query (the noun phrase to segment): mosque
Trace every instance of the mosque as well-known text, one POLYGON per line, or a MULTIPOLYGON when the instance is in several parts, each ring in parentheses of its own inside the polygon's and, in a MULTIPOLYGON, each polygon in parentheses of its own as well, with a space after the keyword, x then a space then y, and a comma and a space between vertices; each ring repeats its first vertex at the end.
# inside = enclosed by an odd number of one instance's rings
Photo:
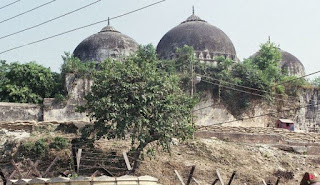
MULTIPOLYGON (((235 48, 230 38, 220 29, 212 25, 206 21, 195 15, 193 9, 193 14, 177 26, 168 31, 161 39, 157 46, 157 54, 160 59, 173 59, 177 48, 182 48, 184 45, 193 46, 195 58, 202 62, 214 65, 216 64, 215 58, 218 56, 223 56, 237 62, 239 61, 237 57, 235 48)), ((82 62, 95 61, 100 62, 108 58, 114 58, 119 59, 128 56, 136 51, 139 47, 138 43, 135 40, 113 28, 108 20, 108 25, 102 29, 99 33, 93 35, 87 38, 80 43, 73 52, 74 56, 79 58, 82 62)), ((287 70, 289 75, 301 76, 305 75, 305 68, 298 58, 286 51, 280 50, 282 55, 282 59, 279 63, 282 70, 287 70)))

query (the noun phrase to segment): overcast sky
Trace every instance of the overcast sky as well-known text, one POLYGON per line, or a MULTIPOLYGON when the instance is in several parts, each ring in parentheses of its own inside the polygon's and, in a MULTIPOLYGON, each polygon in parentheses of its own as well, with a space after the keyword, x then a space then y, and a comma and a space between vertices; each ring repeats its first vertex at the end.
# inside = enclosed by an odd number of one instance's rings
MULTIPOLYGON (((193 4, 195 8, 195 14, 210 23, 222 29, 230 38, 233 42, 239 59, 247 58, 258 50, 260 44, 266 42, 270 35, 273 42, 280 45, 281 49, 290 52, 300 59, 306 69, 306 74, 320 70, 320 0, 315 0, 168 0, 158 5, 110 22, 116 29, 136 40, 140 44, 146 44, 151 43, 156 46, 165 33, 191 15, 193 4)), ((101 2, 86 9, 35 29, 7 38, 0 40, 0 52, 11 48, 82 26, 127 12, 157 1, 155 0, 102 0, 101 2)), ((58 72, 62 63, 61 55, 66 51, 71 53, 79 43, 87 37, 100 31, 108 23, 104 23, 36 44, 5 53, 0 55, 1 60, 24 62, 35 61, 58 72)), ((96 0, 57 0, 51 4, 15 19, 0 24, 0 37, 34 25, 68 12, 95 1, 96 0)), ((9 7, 0 10, 0 21, 42 4, 51 0, 23 0, 9 7)), ((14 1, 15 0, 0 0, 0 7, 14 1)))

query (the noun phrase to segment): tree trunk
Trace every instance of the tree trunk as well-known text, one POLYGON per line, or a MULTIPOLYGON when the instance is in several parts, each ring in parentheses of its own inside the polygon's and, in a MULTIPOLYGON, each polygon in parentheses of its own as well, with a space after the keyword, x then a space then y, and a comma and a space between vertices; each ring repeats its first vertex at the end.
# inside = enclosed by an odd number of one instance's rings
POLYGON ((133 175, 138 167, 139 169, 140 163, 140 159, 139 161, 142 151, 143 153, 143 150, 147 145, 149 142, 147 143, 141 143, 137 148, 134 154, 134 162, 131 172, 133 175))

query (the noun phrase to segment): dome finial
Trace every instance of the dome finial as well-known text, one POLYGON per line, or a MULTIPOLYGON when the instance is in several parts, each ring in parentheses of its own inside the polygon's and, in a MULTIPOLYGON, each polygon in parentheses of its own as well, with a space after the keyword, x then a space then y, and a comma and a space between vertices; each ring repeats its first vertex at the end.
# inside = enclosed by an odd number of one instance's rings
POLYGON ((268 42, 271 43, 271 38, 272 37, 268 36, 268 42))
POLYGON ((110 18, 108 16, 108 26, 110 26, 110 18))
POLYGON ((195 14, 195 10, 193 5, 192 7, 192 12, 193 16, 195 14))

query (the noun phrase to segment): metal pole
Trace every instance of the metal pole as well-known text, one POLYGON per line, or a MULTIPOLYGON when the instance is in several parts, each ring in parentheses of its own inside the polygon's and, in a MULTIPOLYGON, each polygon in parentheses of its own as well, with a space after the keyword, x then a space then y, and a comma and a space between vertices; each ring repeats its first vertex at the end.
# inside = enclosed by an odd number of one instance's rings
POLYGON ((194 171, 196 166, 194 166, 196 165, 192 166, 188 179, 186 185, 189 185, 191 182, 194 171))
POLYGON ((232 174, 232 175, 228 183, 228 185, 231 185, 232 180, 233 181, 235 174, 236 176, 236 172, 235 170, 232 174))

